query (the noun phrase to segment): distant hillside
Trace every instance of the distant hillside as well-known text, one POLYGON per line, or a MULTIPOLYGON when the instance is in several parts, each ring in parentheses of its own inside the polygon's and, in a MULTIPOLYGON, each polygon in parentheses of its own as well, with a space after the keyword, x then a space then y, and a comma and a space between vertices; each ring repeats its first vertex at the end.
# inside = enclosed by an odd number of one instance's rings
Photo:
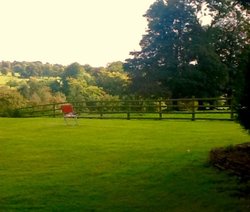
POLYGON ((7 110, 26 105, 32 105, 45 104, 54 102, 71 101, 98 100, 118 99, 128 94, 129 79, 123 68, 123 62, 115 62, 107 65, 107 67, 100 67, 96 68, 88 65, 82 65, 75 63, 66 66, 55 64, 44 64, 40 62, 14 62, 2 61, 0 64, 0 96, 2 100, 1 110, 7 110), (12 103, 15 99, 15 104, 12 103))

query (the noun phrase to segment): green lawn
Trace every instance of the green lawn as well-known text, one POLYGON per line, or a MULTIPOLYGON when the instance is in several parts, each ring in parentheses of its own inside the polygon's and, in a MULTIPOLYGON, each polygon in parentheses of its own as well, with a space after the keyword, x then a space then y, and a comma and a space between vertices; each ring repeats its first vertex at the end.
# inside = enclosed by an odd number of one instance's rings
POLYGON ((65 126, 63 119, 36 118, 16 119, 0 118, 0 211, 117 211, 181 211, 185 212, 222 211, 248 211, 250 205, 249 200, 245 200, 236 196, 237 188, 236 179, 214 169, 207 164, 209 150, 214 147, 223 146, 249 141, 250 137, 236 124, 232 122, 212 121, 164 121, 142 120, 99 120, 79 119, 79 126, 65 126))

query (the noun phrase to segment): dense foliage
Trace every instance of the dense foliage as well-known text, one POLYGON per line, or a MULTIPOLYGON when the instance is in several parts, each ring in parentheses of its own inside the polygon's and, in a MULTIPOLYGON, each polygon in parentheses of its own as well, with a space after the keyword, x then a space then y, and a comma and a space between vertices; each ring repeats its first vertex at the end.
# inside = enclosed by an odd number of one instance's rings
POLYGON ((150 7, 145 16, 148 21, 148 28, 147 32, 143 37, 140 43, 142 51, 132 52, 133 58, 127 60, 125 66, 132 80, 132 90, 140 95, 153 97, 164 96, 169 96, 174 98, 195 96, 199 97, 218 96, 224 95, 229 96, 235 95, 240 89, 243 79, 243 73, 240 69, 240 59, 245 48, 249 43, 249 30, 250 28, 249 17, 244 9, 237 2, 225 0, 225 1, 182 0, 178 1, 172 0, 158 0, 150 7), (206 18, 210 19, 211 23, 205 25, 203 22, 206 18))
MULTIPOLYGON (((239 101, 238 114, 238 119, 241 124, 244 128, 250 132, 250 48, 248 48, 243 55, 243 60, 241 64, 243 66, 242 68, 244 72, 244 74, 245 80, 244 80, 242 92, 240 93, 238 101, 239 101)), ((245 7, 245 8, 249 10, 250 8, 250 1, 248 0, 242 0, 240 1, 245 7)))
POLYGON ((248 130, 250 130, 250 69, 249 57, 250 39, 250 16, 249 12, 250 4, 249 0, 181 0, 177 1, 173 0, 157 0, 149 9, 145 15, 148 21, 148 30, 140 42, 141 50, 130 54, 134 57, 127 59, 125 66, 132 80, 131 90, 141 96, 159 97, 171 97, 175 98, 196 96, 197 97, 220 96, 235 97, 238 110, 238 118, 241 124, 248 130), (206 24, 204 20, 211 20, 206 24))
POLYGON ((60 65, 44 64, 40 62, 14 62, 2 61, 0 64, 0 103, 1 109, 0 114, 7 116, 16 108, 27 106, 60 102, 71 101, 99 100, 103 99, 108 100, 113 99, 117 99, 126 93, 126 89, 129 83, 127 75, 124 71, 122 62, 115 62, 107 65, 107 67, 94 68, 88 65, 82 65, 75 63, 65 66, 60 65))
MULTIPOLYGON (((250 68, 250 62, 248 64, 248 69, 246 69, 246 78, 244 86, 244 89, 242 94, 240 98, 238 112, 238 119, 243 127, 250 132, 250 83, 249 85, 250 79, 250 71, 249 66, 250 68)), ((250 57, 249 56, 249 61, 250 61, 250 57)))
POLYGON ((142 51, 138 52, 133 52, 134 59, 128 59, 127 68, 132 77, 134 89, 143 95, 157 96, 162 95, 166 96, 170 95, 175 98, 197 96, 216 96, 221 92, 221 88, 225 83, 227 76, 226 68, 219 59, 218 55, 214 52, 214 46, 210 44, 209 39, 204 28, 200 24, 193 7, 185 1, 174 1, 170 0, 167 4, 163 1, 157 1, 151 7, 146 14, 149 24, 149 28, 147 33, 143 38, 141 42, 142 51))

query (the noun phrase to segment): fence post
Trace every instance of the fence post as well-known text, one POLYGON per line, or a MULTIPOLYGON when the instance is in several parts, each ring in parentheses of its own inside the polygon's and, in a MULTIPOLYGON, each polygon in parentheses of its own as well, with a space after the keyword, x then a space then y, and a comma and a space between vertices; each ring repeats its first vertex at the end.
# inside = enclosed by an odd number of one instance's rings
POLYGON ((196 97, 192 96, 192 121, 195 121, 195 98, 196 97))
POLYGON ((103 110, 104 112, 103 107, 104 107, 103 104, 104 106, 103 101, 100 101, 100 118, 103 119, 103 110))
POLYGON ((56 105, 57 104, 53 103, 53 116, 55 119, 56 115, 56 105))
POLYGON ((131 108, 130 101, 127 101, 128 104, 127 109, 127 120, 130 120, 130 111, 131 110, 130 106, 131 108))
POLYGON ((230 105, 230 112, 231 110, 230 117, 232 121, 234 118, 234 111, 233 107, 234 109, 233 98, 230 98, 230 102, 231 100, 230 105))
POLYGON ((162 101, 160 99, 159 104, 159 118, 161 121, 162 117, 162 101))

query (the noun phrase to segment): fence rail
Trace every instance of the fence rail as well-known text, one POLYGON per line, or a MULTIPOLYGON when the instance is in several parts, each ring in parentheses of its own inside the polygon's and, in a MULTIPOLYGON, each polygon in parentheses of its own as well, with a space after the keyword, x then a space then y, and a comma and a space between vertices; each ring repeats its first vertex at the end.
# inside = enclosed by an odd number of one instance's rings
MULTIPOLYGON (((230 98, 186 98, 184 99, 169 99, 154 101, 156 100, 135 100, 113 101, 93 101, 71 102, 73 105, 80 118, 89 118, 112 119, 179 119, 200 120, 235 120, 235 113, 233 109, 233 100, 230 98)), ((44 116, 55 117, 62 116, 61 110, 60 108, 63 103, 57 103, 53 104, 41 105, 23 108, 18 109, 18 114, 23 117, 39 117, 44 116)))

